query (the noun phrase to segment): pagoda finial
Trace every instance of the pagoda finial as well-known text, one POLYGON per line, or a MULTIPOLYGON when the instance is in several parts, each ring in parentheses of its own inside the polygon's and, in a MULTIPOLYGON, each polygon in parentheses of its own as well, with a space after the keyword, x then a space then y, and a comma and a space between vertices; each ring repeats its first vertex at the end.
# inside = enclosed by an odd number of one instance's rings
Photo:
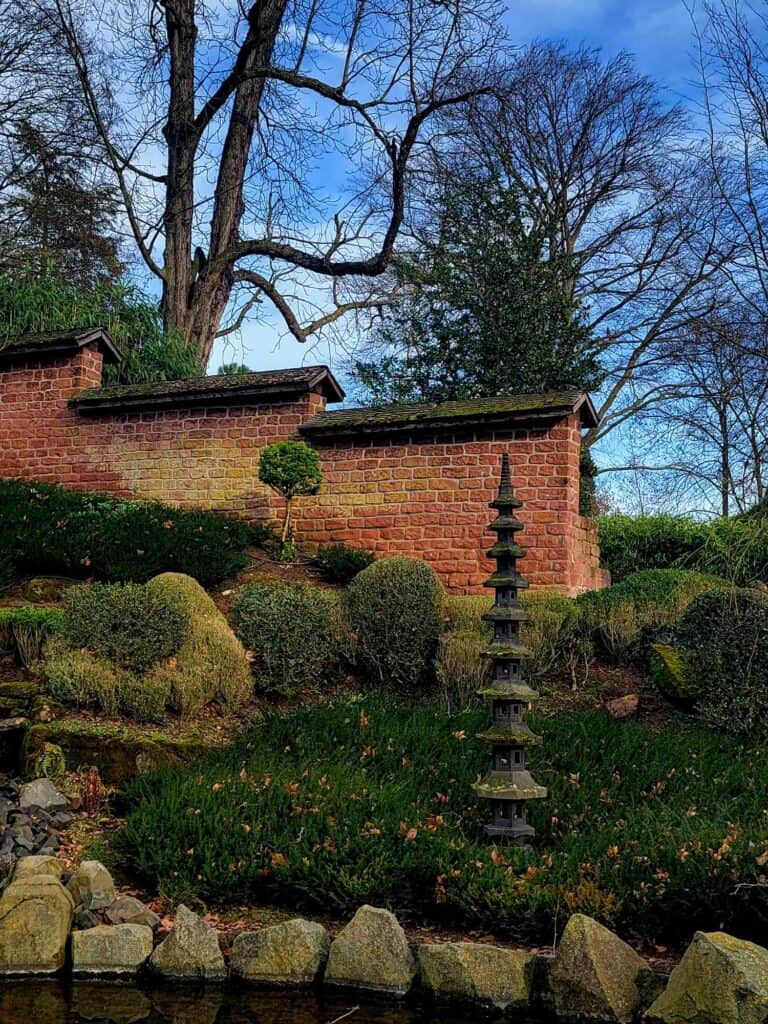
POLYGON ((504 452, 502 456, 501 471, 498 493, 499 499, 508 495, 513 495, 509 458, 508 453, 504 452))

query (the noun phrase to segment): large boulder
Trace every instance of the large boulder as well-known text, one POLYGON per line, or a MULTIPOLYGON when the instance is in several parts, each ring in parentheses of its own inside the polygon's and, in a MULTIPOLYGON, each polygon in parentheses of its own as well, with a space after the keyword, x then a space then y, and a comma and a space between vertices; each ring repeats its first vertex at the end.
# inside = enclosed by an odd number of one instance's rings
POLYGON ((404 996, 410 989, 416 973, 416 965, 404 931, 393 914, 386 910, 365 905, 360 908, 331 945, 325 979, 327 983, 340 986, 357 987, 404 996))
POLYGON ((123 924, 114 926, 106 925, 97 926, 84 931, 77 931, 72 933, 72 960, 73 970, 77 973, 92 974, 134 974, 147 960, 153 951, 153 933, 151 928, 138 924, 123 924))
POLYGON ((58 879, 48 874, 12 882, 4 892, 0 901, 0 973, 53 973, 64 965, 67 941, 72 923, 74 904, 71 896, 58 879))
POLYGON ((295 985, 311 984, 317 979, 327 960, 330 946, 329 936, 322 925, 301 919, 296 919, 254 932, 243 932, 235 938, 232 951, 232 967, 233 973, 249 981, 268 984, 295 985))
POLYGON ((156 973, 171 979, 194 979, 214 980, 223 979, 226 975, 225 965, 216 933, 203 919, 182 904, 177 909, 174 927, 160 945, 156 947, 150 960, 151 966, 156 973))
POLYGON ((664 1024, 763 1024, 768 1018, 768 950, 747 941, 740 940, 722 932, 705 933, 697 932, 679 965, 673 970, 666 988, 647 1011, 647 1020, 664 1024))
POLYGON ((76 907, 81 908, 86 911, 93 911, 109 907, 116 900, 116 891, 114 882, 110 873, 101 862, 94 860, 82 862, 68 883, 68 889, 73 898, 76 907))
POLYGON ((145 925, 154 930, 160 923, 160 917, 139 900, 131 896, 123 896, 114 901, 107 910, 105 915, 108 921, 113 924, 130 924, 145 925))
POLYGON ((43 777, 23 785, 20 790, 19 805, 23 809, 35 806, 49 812, 66 810, 68 803, 67 798, 58 792, 51 781, 43 777))
POLYGON ((439 1000, 444 999, 472 1000, 492 1005, 502 1010, 526 1008, 530 1003, 536 958, 534 954, 487 945, 467 942, 421 945, 417 952, 421 983, 425 990, 439 1000))
POLYGON ((16 865, 13 877, 14 881, 40 876, 51 876, 60 880, 67 866, 64 860, 51 855, 38 855, 25 857, 19 860, 16 865))
POLYGON ((642 1001, 637 981, 649 968, 645 961, 630 947, 609 930, 591 918, 576 913, 569 920, 549 973, 549 980, 558 1017, 621 1022, 629 1021, 642 1001))

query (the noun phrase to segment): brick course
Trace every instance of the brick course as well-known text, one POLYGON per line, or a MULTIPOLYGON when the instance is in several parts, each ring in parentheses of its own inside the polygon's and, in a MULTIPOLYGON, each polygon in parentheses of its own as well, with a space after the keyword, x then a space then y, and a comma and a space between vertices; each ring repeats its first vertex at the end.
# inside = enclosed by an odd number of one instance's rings
MULTIPOLYGON (((515 491, 524 503, 519 515, 527 526, 520 539, 529 552, 521 567, 533 587, 572 593, 606 584, 606 574, 599 569, 595 525, 578 515, 580 419, 577 411, 552 423, 518 428, 419 432, 410 437, 311 438, 321 456, 324 484, 318 497, 297 500, 296 530, 298 541, 313 545, 337 541, 370 548, 378 553, 414 555, 429 560, 452 593, 479 591, 491 568, 482 551, 494 540, 486 528, 503 450, 509 451, 515 491)), ((258 482, 259 450, 278 439, 299 437, 299 427, 325 408, 325 397, 317 388, 291 399, 276 398, 245 405, 209 404, 194 407, 130 412, 82 412, 68 402, 101 383, 102 355, 95 343, 74 353, 19 357, 0 366, 0 476, 17 477, 218 511, 260 523, 277 519, 281 502, 258 482)))

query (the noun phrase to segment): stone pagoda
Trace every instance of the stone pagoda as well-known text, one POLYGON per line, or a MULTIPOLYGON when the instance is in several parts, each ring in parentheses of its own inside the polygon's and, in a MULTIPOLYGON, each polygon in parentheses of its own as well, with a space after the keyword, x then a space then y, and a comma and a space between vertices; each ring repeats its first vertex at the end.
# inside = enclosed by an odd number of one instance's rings
POLYGON ((484 585, 494 588, 496 596, 494 606, 482 618, 493 623, 494 637, 482 656, 490 659, 492 666, 487 686, 478 693, 492 704, 492 725, 477 737, 490 743, 492 750, 490 771, 474 788, 478 796, 491 801, 491 821, 484 829, 488 836, 524 844, 535 835, 535 830, 527 823, 526 810, 527 800, 546 798, 547 790, 535 782, 526 767, 526 750, 542 741, 524 721, 524 713, 540 695, 524 681, 522 665, 530 653, 519 638, 520 623, 528 618, 517 598, 517 590, 528 587, 528 582, 517 572, 517 560, 526 552, 516 543, 515 534, 524 527, 513 512, 523 504, 513 494, 507 453, 502 456, 501 478, 497 498, 489 505, 499 513, 489 527, 497 534, 496 544, 486 554, 496 560, 496 570, 484 585))

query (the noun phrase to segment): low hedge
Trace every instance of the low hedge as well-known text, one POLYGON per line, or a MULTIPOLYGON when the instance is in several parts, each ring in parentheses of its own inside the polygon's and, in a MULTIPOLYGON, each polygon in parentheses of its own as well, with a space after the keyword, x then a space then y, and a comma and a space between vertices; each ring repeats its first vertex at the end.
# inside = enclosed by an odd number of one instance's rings
POLYGON ((0 479, 0 584, 19 571, 62 572, 81 577, 92 576, 103 580, 143 582, 163 571, 176 571, 188 574, 207 586, 234 574, 248 563, 244 549, 250 541, 249 526, 209 512, 180 510, 155 502, 123 500, 101 494, 67 490, 61 486, 0 479))

